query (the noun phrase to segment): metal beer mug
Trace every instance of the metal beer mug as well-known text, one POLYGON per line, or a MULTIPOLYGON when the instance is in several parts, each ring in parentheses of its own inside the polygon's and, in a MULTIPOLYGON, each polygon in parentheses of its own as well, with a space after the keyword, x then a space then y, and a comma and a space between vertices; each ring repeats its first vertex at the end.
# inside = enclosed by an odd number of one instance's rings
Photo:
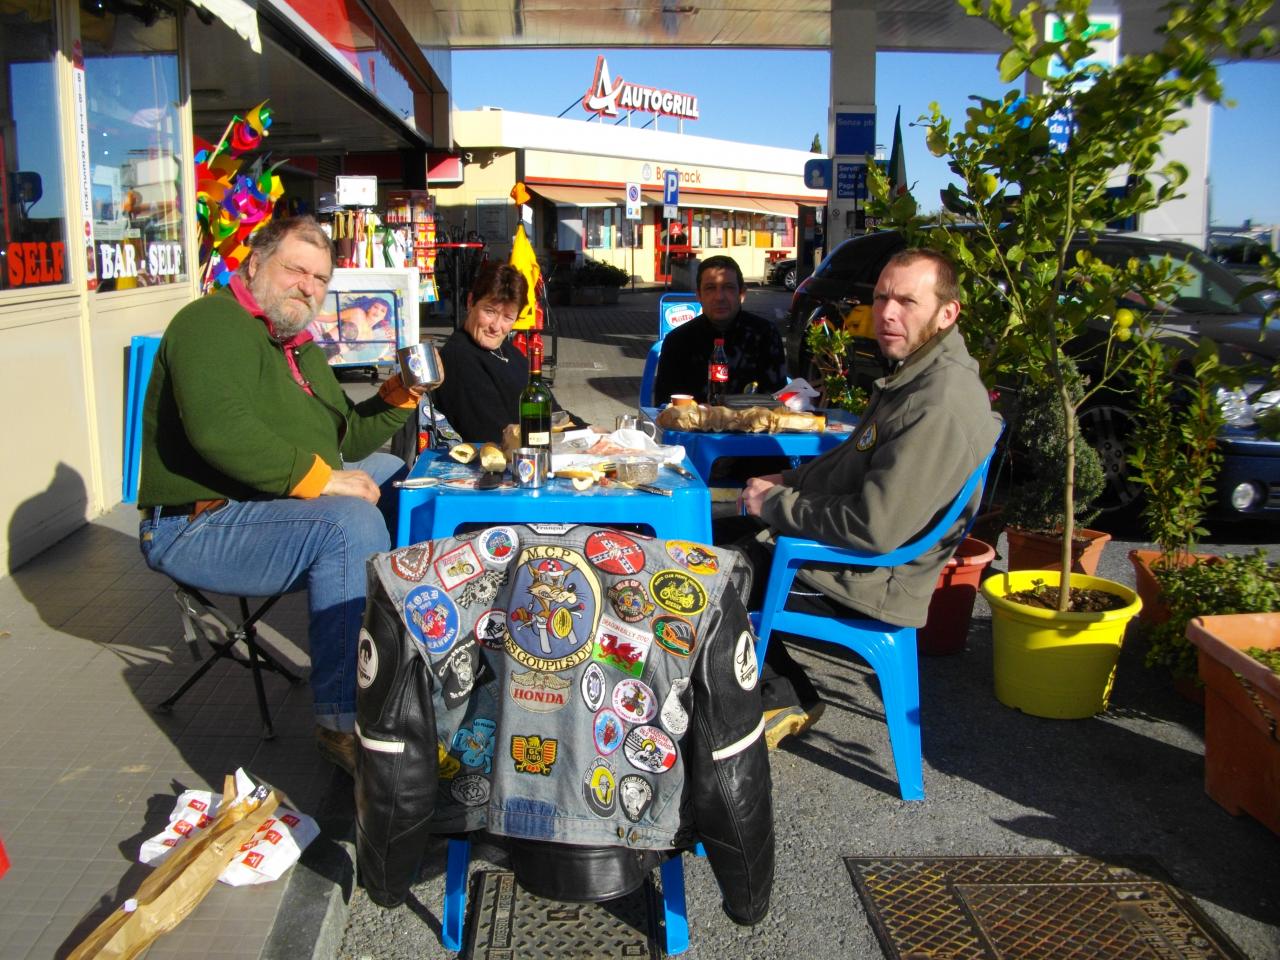
POLYGON ((397 351, 402 385, 409 387, 421 386, 427 390, 432 390, 441 385, 444 379, 444 371, 442 361, 434 340, 429 339, 420 343, 404 347, 397 351))
POLYGON ((550 464, 550 453, 546 447, 522 447, 513 451, 511 466, 513 476, 517 485, 523 488, 536 489, 543 487, 550 464))

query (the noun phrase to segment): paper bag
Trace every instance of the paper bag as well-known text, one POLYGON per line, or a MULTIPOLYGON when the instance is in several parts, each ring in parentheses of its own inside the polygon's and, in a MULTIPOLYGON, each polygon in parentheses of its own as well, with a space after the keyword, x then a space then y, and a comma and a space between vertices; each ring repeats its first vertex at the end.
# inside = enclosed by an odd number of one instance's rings
POLYGON ((257 786, 244 797, 237 797, 235 778, 229 774, 225 779, 221 810, 202 835, 178 847, 141 885, 135 895, 105 920, 69 955, 68 960, 128 960, 137 956, 159 936, 173 929, 205 896, 232 859, 275 811, 279 803, 277 795, 265 785, 257 786))

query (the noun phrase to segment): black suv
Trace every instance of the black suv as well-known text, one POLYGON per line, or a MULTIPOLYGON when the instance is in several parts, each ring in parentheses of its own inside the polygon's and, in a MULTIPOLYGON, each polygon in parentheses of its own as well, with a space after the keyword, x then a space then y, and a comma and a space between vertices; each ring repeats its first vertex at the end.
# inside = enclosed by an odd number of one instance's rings
MULTIPOLYGON (((1106 262, 1121 263, 1133 257, 1155 260, 1168 256, 1185 265, 1192 275, 1172 304, 1162 327, 1192 339, 1207 337, 1218 343, 1227 362, 1255 357, 1273 361, 1280 355, 1280 329, 1264 329, 1265 305, 1256 297, 1240 297, 1245 283, 1201 251, 1183 243, 1123 233, 1105 233, 1093 242, 1091 250, 1106 262)), ((793 375, 812 376, 805 335, 811 325, 825 319, 865 331, 869 336, 856 340, 853 375, 864 386, 880 373, 881 357, 868 325, 875 283, 888 259, 906 245, 900 233, 884 231, 852 238, 840 244, 796 290, 792 300, 786 338, 789 367, 793 375)), ((1228 406, 1229 421, 1220 438, 1225 461, 1218 483, 1219 509, 1233 514, 1275 510, 1280 517, 1280 443, 1264 438, 1249 416, 1254 410, 1238 399, 1228 406)), ((1124 393, 1114 392, 1101 396, 1081 412, 1081 428, 1101 456, 1109 485, 1101 506, 1109 511, 1130 505, 1138 495, 1137 487, 1128 480, 1127 439, 1132 425, 1124 393)), ((1280 395, 1263 397, 1280 405, 1280 395)))

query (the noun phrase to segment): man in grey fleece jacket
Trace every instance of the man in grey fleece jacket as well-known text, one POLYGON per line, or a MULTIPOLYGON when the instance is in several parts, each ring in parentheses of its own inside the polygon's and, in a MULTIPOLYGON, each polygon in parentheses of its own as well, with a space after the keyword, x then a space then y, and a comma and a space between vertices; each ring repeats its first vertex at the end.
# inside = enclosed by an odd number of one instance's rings
MULTIPOLYGON (((741 511, 766 525, 750 548, 761 586, 767 578, 768 546, 777 535, 811 538, 838 546, 887 552, 901 546, 934 521, 991 449, 999 433, 986 390, 955 324, 960 311, 954 266, 933 250, 909 249, 896 254, 884 268, 875 287, 873 313, 877 342, 892 371, 876 383, 869 404, 852 436, 837 448, 794 470, 749 480, 742 494, 741 511)), ((980 491, 938 545, 911 562, 894 567, 817 566, 801 570, 787 607, 836 616, 866 616, 903 626, 923 626, 938 573, 952 554, 980 500, 980 491)), ((788 734, 802 732, 815 722, 824 706, 808 678, 776 638, 768 647, 767 666, 795 689, 766 704, 766 735, 771 747, 788 734)))

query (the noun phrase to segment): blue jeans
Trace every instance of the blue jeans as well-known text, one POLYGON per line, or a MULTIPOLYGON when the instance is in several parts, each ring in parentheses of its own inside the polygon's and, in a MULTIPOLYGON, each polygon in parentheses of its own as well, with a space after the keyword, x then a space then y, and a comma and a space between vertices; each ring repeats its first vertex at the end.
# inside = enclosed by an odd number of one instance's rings
POLYGON ((308 591, 311 684, 317 724, 341 732, 355 729, 355 656, 366 600, 366 561, 372 554, 390 549, 389 518, 382 511, 394 507, 395 498, 389 482, 407 473, 404 462, 390 454, 376 453, 345 468, 366 470, 383 490, 378 507, 353 496, 323 496, 312 499, 285 498, 259 501, 231 501, 196 518, 145 516, 140 525, 140 548, 149 567, 187 585, 224 594, 263 597, 304 588, 308 591))

